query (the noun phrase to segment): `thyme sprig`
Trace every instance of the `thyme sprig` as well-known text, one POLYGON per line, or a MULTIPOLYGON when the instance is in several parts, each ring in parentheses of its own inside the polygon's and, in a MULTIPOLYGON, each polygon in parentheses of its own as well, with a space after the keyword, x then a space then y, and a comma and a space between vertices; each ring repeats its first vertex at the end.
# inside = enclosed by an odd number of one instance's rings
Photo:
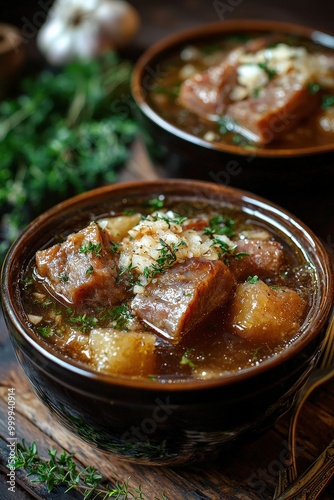
MULTIPOLYGON (((16 469, 22 468, 26 470, 27 475, 33 477, 32 482, 45 483, 49 494, 56 486, 62 486, 66 488, 65 494, 74 489, 81 494, 84 499, 103 499, 112 498, 122 500, 144 500, 147 498, 143 492, 140 485, 134 489, 129 487, 129 478, 123 482, 116 481, 114 485, 106 481, 101 474, 95 467, 90 466, 83 468, 79 468, 74 460, 76 454, 63 452, 59 455, 57 450, 50 448, 48 451, 49 459, 44 459, 39 456, 37 444, 33 442, 28 447, 23 439, 22 442, 18 442, 16 451, 15 464, 16 469)), ((160 500, 168 500, 164 493, 161 494, 160 500)), ((154 500, 159 500, 159 498, 155 496, 154 500)))
POLYGON ((81 315, 75 315, 74 311, 70 308, 67 308, 67 311, 70 315, 68 319, 69 322, 76 325, 79 328, 85 333, 87 333, 92 329, 96 327, 97 327, 98 322, 98 318, 95 316, 90 316, 86 313, 81 315))
POLYGON ((95 255, 97 257, 101 257, 102 247, 101 241, 95 244, 90 241, 87 243, 86 241, 79 249, 79 253, 88 254, 86 253, 91 253, 95 255))
POLYGON ((209 226, 203 229, 203 234, 206 234, 210 236, 217 235, 225 235, 229 237, 233 237, 235 233, 235 220, 229 216, 221 215, 217 215, 212 217, 209 221, 209 226))
POLYGON ((1 160, 0 179, 0 264, 10 245, 27 223, 45 210, 71 196, 104 184, 116 181, 131 152, 130 146, 139 129, 133 111, 133 104, 129 94, 132 65, 129 61, 121 59, 113 52, 109 52, 91 61, 76 61, 65 66, 58 71, 44 70, 36 76, 23 78, 20 83, 17 97, 0 101, 0 156, 1 160))
POLYGON ((167 224, 169 229, 171 224, 182 225, 183 222, 187 220, 187 217, 184 217, 177 214, 173 212, 174 213, 168 213, 167 211, 166 215, 163 215, 163 214, 158 212, 158 213, 148 216, 148 220, 151 220, 155 222, 161 220, 165 221, 167 224))
POLYGON ((158 274, 164 273, 167 269, 171 268, 177 259, 177 252, 182 246, 186 246, 186 243, 182 240, 177 243, 167 244, 162 238, 158 238, 161 245, 160 254, 155 263, 151 266, 145 268, 143 273, 146 279, 154 278, 158 274))
POLYGON ((133 319, 133 317, 127 304, 123 304, 119 306, 117 306, 111 310, 108 311, 108 315, 110 320, 113 322, 112 325, 114 329, 119 330, 127 330, 129 322, 133 319))

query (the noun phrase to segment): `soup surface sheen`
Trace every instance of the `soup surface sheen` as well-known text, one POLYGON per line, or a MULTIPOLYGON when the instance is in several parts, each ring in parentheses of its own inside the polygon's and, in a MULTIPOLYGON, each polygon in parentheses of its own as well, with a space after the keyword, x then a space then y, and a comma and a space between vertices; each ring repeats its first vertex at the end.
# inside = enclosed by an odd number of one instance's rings
POLYGON ((256 32, 238 32, 203 42, 183 44, 178 50, 167 54, 159 62, 156 80, 148 92, 148 100, 153 109, 168 122, 180 129, 212 143, 221 143, 255 150, 259 147, 279 150, 328 145, 334 141, 334 52, 307 39, 292 34, 256 32))
POLYGON ((25 275, 23 297, 30 328, 57 352, 96 371, 120 376, 148 378, 162 383, 194 379, 209 379, 254 367, 284 350, 298 337, 300 328, 307 315, 316 286, 315 273, 300 251, 257 217, 231 206, 212 205, 204 202, 187 202, 159 197, 130 206, 119 212, 102 213, 76 224, 70 233, 56 235, 50 247, 38 252, 25 275))

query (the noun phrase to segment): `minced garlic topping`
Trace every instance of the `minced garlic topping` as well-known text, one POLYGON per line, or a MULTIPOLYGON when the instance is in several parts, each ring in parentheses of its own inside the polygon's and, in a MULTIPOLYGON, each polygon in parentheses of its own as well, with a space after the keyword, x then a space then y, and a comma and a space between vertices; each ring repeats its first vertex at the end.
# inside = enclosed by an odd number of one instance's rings
POLYGON ((283 43, 281 43, 273 47, 260 50, 254 53, 247 53, 243 52, 238 55, 237 80, 237 84, 230 95, 231 100, 237 101, 258 95, 264 87, 266 87, 271 79, 277 76, 281 76, 288 75, 291 71, 295 74, 302 85, 309 82, 323 84, 318 80, 325 77, 321 75, 319 61, 315 54, 311 54, 303 47, 292 47, 283 43))
POLYGON ((215 235, 216 241, 199 231, 192 229, 187 229, 182 225, 183 219, 171 211, 164 212, 158 211, 148 216, 128 231, 128 236, 123 239, 119 247, 120 255, 119 265, 121 269, 131 269, 138 277, 137 283, 134 288, 134 293, 142 293, 144 286, 154 279, 154 269, 157 269, 158 265, 163 265, 163 256, 175 258, 173 265, 178 262, 182 262, 187 259, 195 257, 201 257, 210 260, 217 260, 220 256, 218 240, 222 241, 232 248, 234 246, 231 240, 223 235, 215 235))

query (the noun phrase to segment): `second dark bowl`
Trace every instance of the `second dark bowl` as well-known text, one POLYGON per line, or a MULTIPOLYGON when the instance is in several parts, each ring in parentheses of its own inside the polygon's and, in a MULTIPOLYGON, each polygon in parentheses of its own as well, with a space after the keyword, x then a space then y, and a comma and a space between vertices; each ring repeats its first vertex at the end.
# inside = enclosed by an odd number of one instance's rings
POLYGON ((167 121, 151 106, 148 94, 154 83, 165 58, 179 51, 182 46, 205 41, 210 42, 220 36, 248 31, 271 33, 280 32, 299 35, 324 47, 334 49, 334 36, 311 28, 292 24, 272 21, 236 20, 205 25, 180 32, 158 42, 146 50, 135 66, 132 83, 132 93, 139 110, 139 116, 148 134, 162 149, 161 161, 168 176, 200 179, 248 190, 272 200, 293 212, 325 239, 332 230, 334 238, 334 217, 332 213, 331 190, 334 180, 334 143, 321 146, 281 150, 266 148, 258 148, 254 151, 248 151, 237 145, 211 143, 183 130, 167 121))

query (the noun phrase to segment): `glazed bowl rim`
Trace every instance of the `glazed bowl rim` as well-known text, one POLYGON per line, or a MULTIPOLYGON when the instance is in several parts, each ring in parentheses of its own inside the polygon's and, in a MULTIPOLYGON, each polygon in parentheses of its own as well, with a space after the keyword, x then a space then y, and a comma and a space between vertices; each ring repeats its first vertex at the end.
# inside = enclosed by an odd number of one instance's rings
MULTIPOLYGON (((42 356, 59 367, 82 377, 111 385, 156 391, 174 391, 203 390, 232 384, 252 379, 281 364, 291 358, 311 342, 322 330, 330 314, 334 293, 334 278, 330 259, 323 245, 316 235, 300 220, 282 207, 248 191, 208 182, 185 179, 161 179, 159 180, 127 182, 105 186, 93 189, 72 197, 54 206, 36 218, 24 229, 8 251, 2 267, 1 276, 2 298, 6 321, 10 322, 28 344, 32 351, 36 350, 42 356), (27 264, 27 258, 22 257, 24 249, 29 248, 29 240, 40 224, 48 227, 55 221, 60 225, 66 214, 70 213, 73 220, 75 206, 83 211, 87 208, 96 205, 98 198, 114 194, 124 196, 145 185, 153 191, 176 197, 184 189, 202 189, 205 193, 218 194, 220 200, 216 199, 217 203, 223 203, 226 195, 226 203, 234 205, 230 197, 240 200, 242 208, 247 203, 251 206, 269 213, 269 220, 275 229, 275 214, 279 219, 282 232, 285 236, 293 229, 288 230, 287 223, 292 224, 294 231, 299 231, 312 247, 314 252, 322 266, 316 267, 318 280, 322 287, 321 295, 317 292, 316 296, 321 299, 322 309, 315 309, 315 314, 308 322, 299 338, 275 357, 271 357, 257 366, 247 368, 241 371, 205 380, 174 381, 170 384, 147 379, 136 379, 97 372, 59 353, 30 330, 20 318, 23 308, 21 304, 16 303, 16 293, 18 286, 10 276, 15 260, 19 258, 27 264), (167 187, 173 187, 173 195, 169 192, 167 187), (164 186, 168 190, 164 193, 164 186)), ((147 191, 142 198, 148 197, 147 191)))
POLYGON ((131 90, 135 103, 144 115, 166 132, 190 144, 215 152, 235 154, 241 156, 257 155, 255 157, 270 158, 301 157, 334 152, 334 143, 302 148, 267 149, 259 147, 253 150, 234 145, 207 141, 185 131, 166 120, 148 104, 146 95, 147 91, 142 84, 146 69, 152 64, 161 61, 164 55, 175 50, 184 43, 191 40, 215 36, 220 33, 224 34, 241 30, 248 31, 284 31, 308 38, 309 40, 325 47, 334 49, 334 32, 320 30, 309 26, 286 22, 270 20, 248 19, 239 19, 227 21, 207 23, 194 27, 181 30, 156 42, 146 49, 135 63, 131 83, 131 90))

